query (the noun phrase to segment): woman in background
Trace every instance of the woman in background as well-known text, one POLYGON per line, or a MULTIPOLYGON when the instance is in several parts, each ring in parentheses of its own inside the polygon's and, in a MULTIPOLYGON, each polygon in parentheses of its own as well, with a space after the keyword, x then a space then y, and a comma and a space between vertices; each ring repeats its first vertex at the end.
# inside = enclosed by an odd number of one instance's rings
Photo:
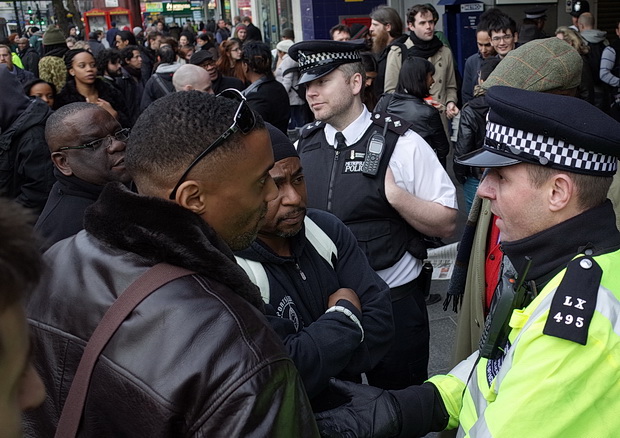
POLYGON ((417 57, 412 57, 404 60, 399 76, 398 85, 394 94, 384 94, 375 107, 375 112, 385 111, 396 115, 407 121, 412 123, 410 128, 417 133, 432 147, 443 167, 446 168, 446 160, 450 147, 438 110, 426 101, 430 94, 429 90, 434 81, 433 76, 435 69, 432 63, 425 59, 417 57))
POLYGON ((60 92, 54 102, 54 110, 73 102, 87 102, 99 105, 117 119, 123 127, 130 127, 131 123, 127 114, 126 105, 123 97, 119 91, 97 76, 97 69, 95 59, 91 52, 82 49, 76 49, 67 51, 64 58, 67 74, 66 84, 60 92))
POLYGON ((41 79, 34 79, 24 85, 24 91, 27 96, 32 97, 37 97, 41 99, 49 105, 53 109, 55 99, 57 94, 56 87, 52 83, 45 81, 41 79))
POLYGON ((236 77, 246 83, 246 79, 244 73, 244 68, 241 60, 242 58, 242 52, 240 43, 232 38, 223 42, 220 47, 220 56, 216 63, 216 68, 222 76, 236 77))

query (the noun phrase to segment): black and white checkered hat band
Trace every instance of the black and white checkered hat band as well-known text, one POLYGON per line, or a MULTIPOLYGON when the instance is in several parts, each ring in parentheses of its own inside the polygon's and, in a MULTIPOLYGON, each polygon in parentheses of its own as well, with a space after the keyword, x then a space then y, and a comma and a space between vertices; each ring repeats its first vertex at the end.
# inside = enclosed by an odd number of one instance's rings
POLYGON ((612 156, 600 154, 585 150, 556 138, 531 133, 487 121, 485 148, 491 150, 495 149, 516 157, 523 156, 523 161, 536 162, 542 165, 551 165, 555 164, 565 169, 573 169, 578 173, 588 173, 611 174, 617 170, 617 159, 612 156))
POLYGON ((308 69, 320 66, 332 64, 341 64, 353 62, 361 62, 361 58, 358 51, 340 52, 323 52, 307 54, 300 51, 298 56, 299 68, 302 73, 308 69))

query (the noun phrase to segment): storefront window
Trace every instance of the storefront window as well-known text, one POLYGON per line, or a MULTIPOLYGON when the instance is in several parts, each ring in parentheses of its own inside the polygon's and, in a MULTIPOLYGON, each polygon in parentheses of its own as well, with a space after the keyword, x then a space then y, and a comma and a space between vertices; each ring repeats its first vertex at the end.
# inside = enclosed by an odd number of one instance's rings
POLYGON ((291 0, 260 0, 260 7, 261 15, 260 20, 254 20, 256 25, 261 29, 264 41, 274 47, 281 40, 282 30, 288 28, 293 29, 291 0))

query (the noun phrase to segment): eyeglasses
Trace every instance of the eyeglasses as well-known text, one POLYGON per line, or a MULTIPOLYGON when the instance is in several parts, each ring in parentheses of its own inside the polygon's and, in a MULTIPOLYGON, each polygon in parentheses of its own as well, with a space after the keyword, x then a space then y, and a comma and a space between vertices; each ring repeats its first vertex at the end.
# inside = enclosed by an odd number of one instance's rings
POLYGON ((115 134, 104 137, 79 146, 74 146, 62 147, 58 149, 59 151, 66 150, 92 149, 94 151, 103 145, 107 150, 112 144, 113 140, 124 142, 128 139, 130 132, 130 128, 123 128, 115 133, 115 134))
POLYGON ((235 89, 225 89, 215 97, 224 97, 239 102, 239 105, 234 115, 232 125, 193 160, 183 173, 169 196, 169 200, 174 200, 178 189, 192 169, 207 155, 221 145, 233 134, 239 131, 244 135, 248 134, 255 127, 256 121, 255 115, 248 105, 245 98, 242 93, 235 89))
POLYGON ((509 42, 513 39, 514 35, 510 34, 506 34, 502 36, 493 36, 491 40, 496 43, 500 42, 502 40, 505 42, 509 42))

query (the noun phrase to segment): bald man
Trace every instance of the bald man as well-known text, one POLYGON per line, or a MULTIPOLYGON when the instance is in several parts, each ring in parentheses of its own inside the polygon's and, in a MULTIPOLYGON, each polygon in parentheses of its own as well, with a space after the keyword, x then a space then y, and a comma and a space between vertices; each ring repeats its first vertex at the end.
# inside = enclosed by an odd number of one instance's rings
POLYGON ((97 200, 105 184, 114 180, 128 185, 131 179, 124 166, 125 147, 129 129, 123 129, 114 117, 97 105, 78 101, 62 107, 50 116, 47 122, 45 134, 55 168, 54 173, 57 181, 53 186, 46 204, 35 226, 40 235, 46 239, 45 245, 50 246, 59 241, 76 234, 83 229, 83 218, 85 209, 97 200))
POLYGON ((184 64, 173 74, 173 84, 176 91, 186 91, 195 90, 208 93, 213 95, 212 83, 209 75, 206 70, 196 65, 188 64, 184 64))

